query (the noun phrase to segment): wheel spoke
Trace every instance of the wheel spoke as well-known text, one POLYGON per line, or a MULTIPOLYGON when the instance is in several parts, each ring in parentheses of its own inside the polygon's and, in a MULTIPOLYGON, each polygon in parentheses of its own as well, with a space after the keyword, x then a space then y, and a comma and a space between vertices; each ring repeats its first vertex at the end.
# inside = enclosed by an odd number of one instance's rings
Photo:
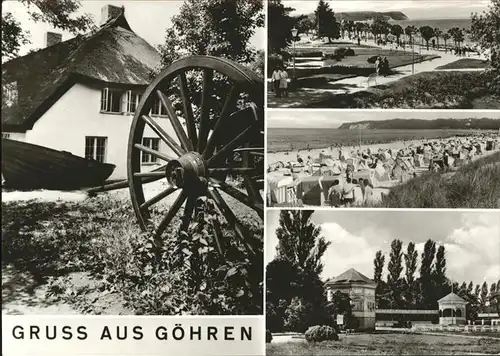
POLYGON ((217 219, 213 219, 212 222, 215 234, 214 233, 214 238, 217 250, 220 255, 223 256, 223 250, 222 252, 221 242, 223 238, 223 236, 222 229, 218 220, 217 219))
POLYGON ((160 223, 154 235, 154 240, 157 247, 161 247, 163 243, 161 238, 163 233, 177 213, 187 197, 183 190, 172 205, 169 210, 160 223))
POLYGON ((177 190, 177 188, 170 186, 167 189, 161 192, 147 201, 140 205, 140 209, 144 210, 157 203, 171 194, 177 190))
POLYGON ((134 173, 134 177, 144 177, 149 178, 158 177, 160 178, 165 177, 165 173, 163 172, 154 172, 150 171, 152 172, 142 172, 134 173))
POLYGON ((215 168, 208 168, 209 173, 213 173, 240 174, 249 174, 256 173, 258 172, 256 168, 236 167, 231 167, 217 168, 213 167, 215 168))
POLYGON ((176 159, 166 154, 153 149, 140 144, 135 144, 134 147, 153 156, 154 156, 167 162, 169 162, 176 159))
POLYGON ((176 132, 178 138, 181 143, 182 148, 187 151, 192 151, 193 149, 192 145, 187 136, 183 128, 181 123, 178 118, 174 108, 169 98, 163 93, 159 90, 157 90, 157 94, 162 104, 166 110, 175 132, 176 132))
POLYGON ((225 217, 228 222, 229 226, 234 229, 235 234, 239 237, 249 252, 253 255, 257 254, 256 253, 250 242, 252 237, 250 233, 244 226, 239 223, 234 214, 220 194, 216 189, 213 188, 208 190, 208 192, 212 198, 216 203, 221 212, 225 217))
POLYGON ((232 115, 230 115, 231 109, 235 106, 239 93, 239 91, 235 83, 231 88, 228 96, 225 102, 221 113, 219 118, 215 124, 213 129, 212 134, 209 139, 203 154, 204 158, 210 157, 213 153, 215 146, 216 141, 219 137, 224 131, 225 126, 227 122, 232 115))
POLYGON ((251 155, 258 156, 264 156, 264 148, 255 148, 249 147, 251 148, 237 148, 232 151, 235 152, 240 152, 242 153, 247 152, 251 155))
POLYGON ((161 139, 179 156, 183 155, 186 151, 181 147, 166 133, 164 129, 149 116, 147 115, 142 115, 142 118, 161 139))
POLYGON ((187 231, 189 227, 195 206, 196 202, 196 197, 190 196, 189 196, 186 203, 182 220, 181 230, 183 231, 187 231))
POLYGON ((212 178, 211 177, 211 181, 214 187, 216 187, 220 189, 235 199, 248 206, 257 212, 260 217, 263 218, 263 208, 264 210, 263 204, 258 203, 254 201, 250 197, 239 190, 226 183, 216 179, 212 178))
POLYGON ((244 143, 249 135, 253 130, 254 128, 250 126, 242 132, 235 138, 220 150, 213 156, 207 161, 208 166, 214 162, 215 162, 233 152, 234 149, 244 143))
POLYGON ((191 104, 189 97, 189 91, 186 76, 183 71, 178 77, 181 96, 182 98, 183 105, 185 117, 188 134, 192 144, 193 149, 197 147, 197 143, 198 141, 196 128, 194 118, 193 112, 191 104))
POLYGON ((210 109, 212 100, 211 95, 213 84, 213 74, 214 74, 212 69, 204 69, 203 74, 203 86, 201 106, 200 127, 199 131, 198 146, 198 152, 202 153, 205 148, 208 136, 209 131, 210 109))

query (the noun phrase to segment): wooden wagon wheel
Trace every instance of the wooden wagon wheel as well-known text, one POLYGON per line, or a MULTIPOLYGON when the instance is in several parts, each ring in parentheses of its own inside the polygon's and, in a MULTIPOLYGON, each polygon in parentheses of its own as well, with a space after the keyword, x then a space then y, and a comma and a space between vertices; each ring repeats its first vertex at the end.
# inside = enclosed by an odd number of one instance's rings
MULTIPOLYGON (((179 211, 184 206, 180 229, 186 230, 193 216, 193 211, 198 198, 204 196, 211 198, 236 234, 252 254, 257 253, 251 234, 238 220, 228 204, 221 191, 255 210, 263 218, 263 200, 260 192, 263 188, 263 127, 263 82, 255 73, 240 65, 226 59, 206 56, 193 56, 181 59, 175 62, 159 75, 145 91, 137 109, 131 126, 128 148, 128 181, 132 203, 140 226, 144 230, 152 228, 157 245, 161 245, 163 234, 179 211), (165 211, 159 224, 152 226, 151 210, 155 205, 175 192, 179 192, 173 204, 165 211), (143 142, 146 127, 155 133, 170 152, 164 152, 147 147, 143 142), (145 185, 166 177, 169 186, 146 201, 144 191, 145 185), (141 158, 143 154, 151 155, 164 164, 150 172, 141 172, 141 158), (159 100, 169 119, 155 119, 150 114, 155 98, 159 100), (189 90, 190 78, 202 77, 201 91, 189 90), (176 135, 169 134, 161 124, 160 120, 169 121, 176 135), (229 176, 243 184, 246 194, 242 190, 227 182, 229 176), (218 87, 220 96, 216 97, 218 87), (198 104, 193 106, 195 100, 198 104)), ((220 236, 215 236, 218 248, 220 236)))

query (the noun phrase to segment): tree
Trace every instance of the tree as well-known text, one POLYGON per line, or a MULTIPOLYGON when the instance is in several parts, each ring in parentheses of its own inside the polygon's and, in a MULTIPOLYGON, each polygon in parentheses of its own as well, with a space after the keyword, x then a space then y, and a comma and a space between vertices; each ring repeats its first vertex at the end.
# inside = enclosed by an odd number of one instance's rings
POLYGON ((257 52, 250 44, 250 39, 254 34, 257 28, 264 25, 263 5, 261 0, 185 0, 178 14, 171 18, 172 26, 166 30, 165 43, 159 47, 162 58, 162 66, 168 66, 174 60, 185 55, 209 55, 227 58, 245 64, 253 62, 257 52))
POLYGON ((444 42, 445 46, 445 50, 447 53, 447 42, 451 37, 449 33, 447 32, 442 35, 443 37, 444 42))
POLYGON ((344 319, 344 324, 347 328, 352 322, 353 318, 351 302, 351 299, 347 293, 342 293, 341 291, 337 291, 331 295, 331 299, 327 306, 327 309, 330 316, 331 314, 336 324, 337 315, 343 315, 344 319))
MULTIPOLYGON (((444 297, 448 292, 449 286, 447 282, 446 271, 446 265, 445 248, 442 244, 438 249, 435 257, 436 257, 433 270, 433 274, 434 292, 437 299, 444 297)), ((458 285, 454 287, 454 290, 458 290, 458 285)))
POLYGON ((394 303, 393 307, 402 307, 402 301, 401 296, 402 292, 401 275, 403 269, 402 262, 402 241, 397 239, 392 241, 391 246, 390 259, 388 265, 388 273, 387 284, 389 291, 391 300, 391 304, 394 303))
POLYGON ((483 51, 490 51, 490 60, 493 68, 496 72, 496 76, 490 87, 490 91, 500 96, 500 12, 500 0, 491 0, 489 10, 480 15, 473 13, 470 30, 470 34, 473 41, 476 42, 483 51))
POLYGON ((381 308, 387 305, 387 304, 383 296, 385 295, 385 284, 382 278, 382 275, 385 262, 385 257, 379 249, 376 253, 374 260, 374 280, 377 284, 375 293, 376 299, 376 304, 378 308, 381 308))
POLYGON ((316 226, 310 220, 314 211, 310 210, 284 210, 280 211, 279 226, 276 231, 277 239, 278 237, 277 257, 288 260, 295 266, 306 271, 319 275, 323 269, 323 265, 321 258, 330 244, 324 237, 320 236, 321 232, 321 228, 316 226))
MULTIPOLYGON (((292 331, 302 331, 303 326, 322 322, 325 322, 327 301, 325 297, 325 290, 324 285, 319 276, 323 268, 321 258, 330 244, 321 235, 321 229, 310 221, 313 211, 309 210, 296 211, 282 210, 280 214, 279 225, 276 231, 278 242, 276 258, 268 265, 266 281, 268 302, 272 303, 273 315, 278 316, 282 313, 283 323, 287 328, 295 327, 300 328, 292 331), (283 301, 280 308, 278 301, 283 301), (278 282, 280 275, 283 280, 278 282)), ((279 324, 273 319, 275 325, 279 324)))
POLYGON ((480 295, 480 305, 483 312, 488 300, 488 284, 484 281, 481 288, 480 295))
POLYGON ((421 301, 420 305, 424 308, 433 308, 437 300, 435 297, 433 287, 432 268, 432 264, 436 251, 436 247, 435 242, 430 239, 425 242, 424 249, 421 256, 420 277, 421 301))
POLYGON ((481 286, 479 284, 477 285, 476 286, 474 290, 474 294, 473 294, 475 298, 479 301, 480 294, 481 290, 481 286))
POLYGON ((314 29, 314 22, 309 16, 305 15, 300 15, 298 16, 293 18, 293 20, 295 24, 296 29, 297 29, 299 34, 302 33, 309 33, 310 31, 314 29))
POLYGON ((404 30, 410 44, 410 45, 414 42, 413 37, 414 39, 414 35, 417 31, 416 27, 412 25, 410 25, 404 28, 406 29, 404 30))
POLYGON ((289 7, 285 7, 280 0, 270 0, 268 3, 268 19, 267 23, 268 37, 268 53, 279 53, 288 47, 292 42, 292 35, 291 30, 297 20, 289 15, 296 9, 289 7))
POLYGON ((396 37, 397 41, 397 45, 400 46, 400 38, 401 36, 404 32, 403 27, 398 24, 393 24, 391 28, 391 33, 396 37))
POLYGON ((388 22, 385 18, 386 17, 376 17, 373 22, 372 29, 372 33, 373 33, 375 37, 375 41, 377 41, 377 38, 381 39, 381 34, 387 35, 389 32, 390 26, 388 22))
POLYGON ((417 264, 418 253, 415 248, 415 244, 412 242, 410 242, 407 247, 407 251, 404 256, 405 264, 405 294, 406 308, 414 307, 415 300, 416 296, 415 283, 415 275, 417 264))
POLYGON ((434 35, 436 38, 437 49, 439 50, 439 40, 440 36, 444 35, 443 34, 443 31, 440 29, 436 27, 435 29, 434 27, 434 35))
MULTIPOLYGON (((74 15, 81 7, 81 2, 77 0, 47 1, 36 0, 17 0, 26 7, 29 18, 36 22, 43 22, 48 24, 55 28, 75 34, 89 30, 93 25, 92 15, 88 14, 79 15, 75 17, 74 15)), ((21 46, 31 43, 29 31, 23 30, 19 21, 18 22, 10 12, 2 12, 2 61, 17 57, 21 46)))
POLYGON ((460 28, 456 27, 455 27, 450 29, 449 28, 448 32, 453 39, 456 47, 457 46, 460 47, 460 45, 464 40, 464 34, 463 32, 460 28))
POLYGON ((336 39, 340 38, 340 28, 339 24, 336 20, 334 13, 327 2, 324 0, 319 0, 316 10, 315 9, 316 25, 319 38, 327 37, 330 44, 332 39, 336 39))
POLYGON ((435 36, 435 34, 433 28, 429 26, 424 26, 420 27, 419 31, 422 37, 426 42, 426 45, 428 51, 429 49, 429 41, 431 38, 435 36))
POLYGON ((474 285, 472 281, 471 280, 467 287, 466 293, 470 295, 472 295, 473 291, 474 285))
POLYGON ((494 296, 497 290, 497 286, 495 282, 493 282, 490 287, 490 291, 489 296, 492 297, 494 296))

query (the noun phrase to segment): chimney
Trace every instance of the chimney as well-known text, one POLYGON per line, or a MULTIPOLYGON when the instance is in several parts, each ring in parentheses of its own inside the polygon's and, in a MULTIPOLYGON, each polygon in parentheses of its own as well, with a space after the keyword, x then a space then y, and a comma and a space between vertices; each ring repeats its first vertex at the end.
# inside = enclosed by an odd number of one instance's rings
POLYGON ((101 14, 101 25, 113 18, 115 18, 121 14, 123 9, 124 8, 116 6, 110 5, 106 5, 102 7, 101 14))
POLYGON ((49 47, 54 45, 62 41, 62 34, 57 33, 53 32, 46 32, 45 37, 45 47, 49 47))

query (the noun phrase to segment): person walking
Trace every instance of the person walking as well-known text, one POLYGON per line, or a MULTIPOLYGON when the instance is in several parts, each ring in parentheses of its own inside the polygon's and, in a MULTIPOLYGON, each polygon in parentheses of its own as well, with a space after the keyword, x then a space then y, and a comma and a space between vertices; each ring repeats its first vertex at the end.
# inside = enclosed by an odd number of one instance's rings
POLYGON ((383 68, 384 76, 387 76, 389 73, 390 68, 389 67, 389 62, 387 58, 388 57, 384 57, 383 64, 383 68))
POLYGON ((284 67, 282 68, 280 72, 280 77, 279 88, 280 92, 284 97, 288 97, 288 74, 284 67))
POLYGON ((381 64, 382 64, 381 58, 380 56, 378 57, 377 58, 375 62, 375 67, 376 75, 379 76, 381 64))
POLYGON ((280 98, 281 97, 280 88, 281 70, 279 66, 277 67, 276 67, 272 74, 272 79, 273 87, 275 92, 275 96, 278 98, 280 98))

